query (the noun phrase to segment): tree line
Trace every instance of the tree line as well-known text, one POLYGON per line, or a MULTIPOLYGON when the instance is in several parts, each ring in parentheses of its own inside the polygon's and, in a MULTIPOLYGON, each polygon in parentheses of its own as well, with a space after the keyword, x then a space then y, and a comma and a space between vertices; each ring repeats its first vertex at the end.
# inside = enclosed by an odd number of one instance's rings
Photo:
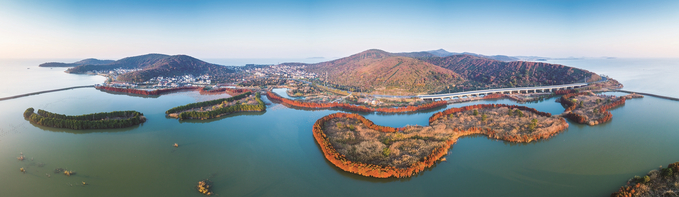
POLYGON ((170 109, 166 111, 166 114, 175 113, 186 110, 203 107, 215 105, 225 102, 229 102, 242 99, 243 98, 245 98, 251 94, 251 92, 248 92, 235 96, 227 98, 213 100, 201 102, 192 103, 185 105, 175 107, 170 109))
POLYGON ((61 114, 57 114, 42 110, 38 110, 38 113, 34 113, 34 108, 28 108, 23 114, 25 118, 34 123, 43 126, 58 128, 64 128, 80 130, 81 129, 98 129, 121 128, 128 127, 142 123, 146 120, 142 113, 135 111, 118 111, 97 113, 73 116, 69 116, 61 114))
MULTIPOLYGON (((225 107, 218 108, 210 111, 198 112, 200 111, 188 111, 180 113, 178 116, 179 120, 186 119, 209 119, 219 117, 222 115, 227 114, 246 111, 263 111, 267 108, 264 103, 260 98, 260 94, 256 92, 255 98, 258 103, 259 104, 253 105, 237 104, 225 107)), ((250 92, 245 93, 240 95, 239 96, 248 94, 249 96, 250 92)), ((216 105, 222 102, 218 102, 218 103, 212 105, 216 105)), ((205 103, 204 101, 200 103, 205 103)), ((233 98, 235 97, 230 97, 233 98)), ((217 99, 220 100, 222 99, 217 99)))

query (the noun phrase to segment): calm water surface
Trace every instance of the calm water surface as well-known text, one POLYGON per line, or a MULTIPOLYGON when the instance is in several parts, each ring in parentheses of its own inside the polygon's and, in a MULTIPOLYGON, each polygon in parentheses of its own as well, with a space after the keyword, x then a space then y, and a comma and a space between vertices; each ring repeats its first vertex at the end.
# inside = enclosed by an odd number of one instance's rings
MULTIPOLYGON (((415 177, 403 179, 374 179, 343 172, 325 160, 311 133, 311 127, 315 120, 338 110, 296 110, 277 104, 269 105, 266 112, 241 114, 207 121, 181 121, 165 118, 164 111, 169 108, 205 99, 196 92, 183 92, 157 97, 136 97, 106 93, 92 88, 87 88, 38 95, 0 102, 0 196, 202 196, 194 188, 198 180, 208 178, 214 182, 214 191, 221 196, 452 196, 607 196, 621 186, 634 175, 641 175, 658 166, 679 161, 679 130, 679 124, 676 120, 679 102, 650 97, 628 100, 626 105, 611 110, 614 118, 611 122, 595 126, 579 125, 571 122, 568 130, 548 140, 525 144, 506 143, 479 136, 463 138, 452 148, 446 162, 442 162, 415 177), (77 131, 36 126, 23 119, 21 115, 27 107, 68 114, 79 114, 119 110, 136 110, 144 113, 149 120, 141 126, 123 129, 77 131), (76 175, 70 177, 52 172, 56 167, 77 171, 76 175), (24 161, 16 160, 21 151, 27 157, 24 161), (18 171, 22 166, 28 171, 24 174, 18 171), (83 181, 88 182, 86 186, 78 186, 83 181), (179 148, 171 147, 178 142, 179 148)), ((388 115, 371 113, 364 116, 378 124, 397 127, 408 125, 426 125, 428 117, 442 108, 418 113, 388 115)), ((556 115, 564 110, 553 98, 539 103, 524 104, 556 115)), ((514 103, 507 100, 492 100, 452 105, 447 108, 484 103, 514 103)), ((77 75, 83 83, 89 80, 100 83, 104 78, 77 75)), ((52 79, 63 79, 75 76, 56 71, 52 79)), ((51 83, 47 78, 31 78, 43 83, 51 83)))

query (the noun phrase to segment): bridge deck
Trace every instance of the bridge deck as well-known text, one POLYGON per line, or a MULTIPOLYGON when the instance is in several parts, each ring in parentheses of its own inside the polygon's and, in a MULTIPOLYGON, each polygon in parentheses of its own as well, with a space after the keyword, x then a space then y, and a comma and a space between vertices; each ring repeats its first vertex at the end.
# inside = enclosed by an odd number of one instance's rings
POLYGON ((475 96, 488 94, 509 92, 510 93, 520 91, 525 91, 548 90, 552 91, 554 89, 563 89, 580 87, 588 85, 585 83, 575 83, 573 84, 554 85, 548 86, 522 87, 493 89, 480 90, 461 92, 442 94, 426 95, 418 95, 417 97, 421 99, 441 99, 449 97, 451 98, 455 97, 459 97, 477 95, 475 96))

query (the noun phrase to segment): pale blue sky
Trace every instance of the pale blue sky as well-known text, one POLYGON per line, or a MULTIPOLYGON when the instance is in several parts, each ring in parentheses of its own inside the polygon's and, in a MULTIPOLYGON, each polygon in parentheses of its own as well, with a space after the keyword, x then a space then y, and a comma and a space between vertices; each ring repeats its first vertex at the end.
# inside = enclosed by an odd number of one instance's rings
POLYGON ((374 48, 395 52, 432 50, 441 48, 454 52, 471 52, 492 55, 531 55, 553 57, 585 56, 592 57, 610 56, 621 57, 679 57, 679 1, 579 1, 575 0, 553 1, 296 1, 108 1, 0 1, 0 58, 85 58, 90 57, 116 59, 148 53, 185 54, 200 58, 278 58, 341 57, 374 48))

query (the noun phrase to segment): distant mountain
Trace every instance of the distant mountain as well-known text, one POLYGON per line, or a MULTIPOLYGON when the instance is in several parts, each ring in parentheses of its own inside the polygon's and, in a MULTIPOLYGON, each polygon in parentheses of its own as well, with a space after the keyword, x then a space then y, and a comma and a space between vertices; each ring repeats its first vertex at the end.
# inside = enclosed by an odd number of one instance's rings
POLYGON ((502 61, 517 61, 521 59, 515 57, 511 57, 503 55, 487 56, 479 54, 466 52, 460 53, 449 52, 443 49, 439 49, 437 50, 415 52, 395 53, 395 55, 399 55, 401 56, 417 58, 432 57, 445 57, 455 55, 469 55, 473 56, 486 58, 491 59, 502 61))
POLYGON ((95 71, 110 71, 118 68, 125 69, 141 69, 141 70, 126 73, 122 75, 118 76, 118 80, 129 82, 141 82, 159 76, 180 76, 189 74, 198 75, 208 74, 212 76, 223 76, 226 74, 235 72, 234 70, 224 66, 208 63, 186 55, 176 55, 172 56, 160 54, 149 54, 145 55, 124 58, 104 65, 94 65, 90 64, 77 66, 69 69, 65 72, 72 73, 85 73, 95 71))
POLYGON ((552 64, 540 62, 515 61, 509 62, 500 61, 487 58, 474 56, 473 55, 455 55, 444 57, 433 57, 417 58, 423 61, 449 69, 461 75, 470 82, 474 82, 478 85, 489 87, 533 86, 538 85, 562 84, 584 82, 585 77, 589 82, 600 80, 600 76, 595 73, 585 70, 557 64, 552 64))
POLYGON ((71 73, 84 73, 94 71, 107 71, 112 70, 117 68, 126 69, 139 69, 150 66, 160 60, 171 56, 167 55, 161 54, 146 54, 148 55, 143 55, 124 58, 107 64, 99 65, 88 64, 86 65, 82 65, 68 69, 66 72, 71 73))
POLYGON ((376 49, 372 49, 347 57, 331 61, 314 64, 307 64, 306 69, 311 72, 319 74, 324 80, 327 72, 327 82, 354 91, 371 91, 377 93, 400 95, 407 94, 433 92, 442 91, 446 85, 462 83, 463 79, 457 73, 423 61, 408 57, 400 56, 376 49))
POLYGON ((114 60, 102 60, 91 58, 87 59, 86 59, 72 63, 51 62, 40 64, 39 67, 73 67, 81 65, 99 65, 108 64, 114 62, 114 60))
POLYGON ((146 81, 151 78, 159 76, 179 76, 191 74, 195 76, 207 74, 220 73, 232 73, 234 71, 224 66, 208 63, 186 55, 174 55, 176 56, 171 56, 161 59, 149 66, 145 67, 139 71, 131 72, 118 76, 118 80, 125 81, 132 81, 137 82, 146 81))

